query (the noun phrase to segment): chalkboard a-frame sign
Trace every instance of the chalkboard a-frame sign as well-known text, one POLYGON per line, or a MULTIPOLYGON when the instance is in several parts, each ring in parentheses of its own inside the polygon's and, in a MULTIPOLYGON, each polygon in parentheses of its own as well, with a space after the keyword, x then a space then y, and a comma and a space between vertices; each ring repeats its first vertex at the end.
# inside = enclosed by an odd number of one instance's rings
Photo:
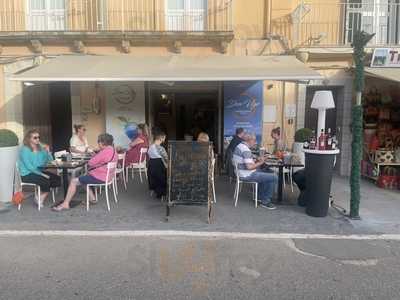
POLYGON ((166 220, 168 220, 170 213, 170 207, 178 205, 199 205, 208 207, 208 221, 210 224, 212 208, 211 206, 212 190, 211 180, 212 172, 212 158, 213 152, 211 143, 205 143, 182 141, 169 141, 168 148, 169 151, 167 196, 168 202, 166 207, 167 211, 166 220))

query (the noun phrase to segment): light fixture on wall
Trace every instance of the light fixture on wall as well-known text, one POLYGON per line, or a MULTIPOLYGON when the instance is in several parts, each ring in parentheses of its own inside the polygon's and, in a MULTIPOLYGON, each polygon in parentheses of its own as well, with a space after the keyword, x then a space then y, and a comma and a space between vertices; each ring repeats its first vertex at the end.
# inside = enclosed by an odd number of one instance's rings
POLYGON ((317 135, 321 132, 322 128, 325 132, 326 110, 329 109, 335 108, 335 105, 333 96, 332 91, 326 90, 322 90, 324 91, 316 91, 314 95, 313 100, 310 107, 318 110, 318 128, 317 135))
POLYGON ((24 82, 23 84, 28 87, 33 86, 36 84, 32 82, 24 82))

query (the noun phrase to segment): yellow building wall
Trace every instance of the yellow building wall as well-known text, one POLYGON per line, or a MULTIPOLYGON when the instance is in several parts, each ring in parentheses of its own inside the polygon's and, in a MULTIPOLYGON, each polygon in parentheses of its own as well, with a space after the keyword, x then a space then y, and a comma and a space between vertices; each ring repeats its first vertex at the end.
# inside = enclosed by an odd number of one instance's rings
POLYGON ((272 2, 270 17, 271 29, 271 34, 276 34, 285 37, 290 44, 292 37, 292 26, 291 15, 290 15, 293 10, 294 6, 292 0, 271 0, 272 2))
MULTIPOLYGON (((310 7, 310 12, 304 12, 304 18, 300 21, 299 34, 299 45, 312 45, 312 40, 310 39, 320 38, 320 43, 334 45, 342 43, 344 39, 343 31, 345 18, 345 8, 343 2, 340 0, 307 0, 305 5, 310 7)), ((295 7, 301 3, 301 1, 294 1, 295 7)))
POLYGON ((97 147, 97 139, 98 135, 105 132, 106 128, 105 115, 106 117, 106 94, 103 86, 99 85, 97 92, 97 96, 101 99, 100 104, 100 114, 92 113, 84 113, 86 107, 92 104, 93 99, 96 95, 96 90, 94 82, 79 82, 77 83, 71 83, 79 90, 78 94, 80 98, 81 107, 82 123, 87 129, 86 133, 89 145, 93 147, 97 147))
MULTIPOLYGON (((233 22, 234 39, 230 44, 227 55, 266 55, 283 54, 285 50, 282 44, 276 40, 271 42, 266 39, 268 34, 279 35, 287 39, 290 46, 295 46, 296 42, 306 45, 310 42, 310 37, 317 37, 321 34, 327 33, 323 41, 333 43, 343 39, 338 28, 342 28, 342 18, 340 0, 308 0, 304 3, 311 9, 301 18, 300 26, 295 30, 292 14, 301 2, 297 0, 233 0, 231 13, 226 7, 228 2, 224 0, 208 0, 208 9, 207 30, 228 29, 229 21, 233 22), (298 37, 298 41, 293 40, 298 37)), ((156 30, 165 30, 165 0, 150 1, 138 0, 106 0, 105 27, 111 30, 137 30, 141 29, 156 30)), ((264 138, 263 143, 266 147, 271 145, 270 133, 271 129, 278 126, 283 127, 284 138, 288 145, 292 144, 296 121, 288 125, 288 119, 282 114, 285 104, 296 104, 296 84, 286 83, 283 98, 283 83, 266 81, 264 93, 264 105, 276 105, 276 123, 264 123, 264 138), (266 89, 270 84, 274 86, 270 89, 266 89)), ((96 0, 70 0, 67 9, 67 28, 74 31, 87 30, 97 30, 98 9, 96 0)), ((119 42, 99 42, 91 41, 86 43, 86 54, 148 56, 171 55, 171 50, 168 46, 132 45, 130 54, 122 54, 119 42)), ((5 31, 21 30, 25 29, 26 0, 2 0, 0 4, 0 30, 5 31)), ((88 129, 88 136, 91 144, 96 144, 98 133, 105 131, 105 109, 98 115, 86 114, 84 122, 88 129)), ((43 44, 43 54, 73 54, 73 42, 55 41, 43 44)), ((209 46, 183 45, 181 55, 221 55, 217 46, 212 44, 209 46)), ((24 45, 3 45, 1 55, 21 56, 32 55, 32 50, 28 42, 24 45)), ((79 83, 80 95, 83 103, 90 100, 94 93, 94 85, 90 83, 79 83)), ((0 127, 4 122, 4 110, 0 110, 0 127)), ((4 89, 2 80, 3 72, 0 72, 0 90, 4 89)), ((4 95, 0 92, 0 107, 4 100, 4 95)), ((327 62, 321 61, 318 65, 325 66, 327 62)))
POLYGON ((264 122, 263 131, 263 146, 267 149, 271 151, 273 146, 273 141, 271 137, 271 130, 277 127, 281 127, 281 136, 288 148, 290 149, 294 141, 296 118, 287 118, 285 114, 285 105, 296 105, 297 101, 297 85, 294 83, 285 83, 278 81, 264 81, 264 109, 266 109, 270 106, 276 106, 276 118, 275 122, 264 122), (293 121, 289 124, 290 119, 293 121))
POLYGON ((25 16, 26 6, 25 8, 26 0, 0 0, 0 31, 15 31, 24 30, 25 26, 25 16))
POLYGON ((266 21, 265 17, 266 7, 266 3, 269 1, 261 0, 237 0, 233 2, 233 29, 235 34, 235 38, 240 39, 259 39, 265 37, 265 31, 266 21))
POLYGON ((5 106, 6 104, 4 92, 4 68, 1 64, 0 66, 0 128, 6 128, 6 120, 7 122, 6 115, 6 108, 5 106))

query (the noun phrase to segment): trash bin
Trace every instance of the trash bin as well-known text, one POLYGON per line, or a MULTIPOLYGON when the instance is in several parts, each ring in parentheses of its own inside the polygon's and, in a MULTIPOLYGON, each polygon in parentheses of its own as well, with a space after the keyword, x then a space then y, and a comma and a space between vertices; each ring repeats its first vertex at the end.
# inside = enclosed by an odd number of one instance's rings
POLYGON ((306 212, 309 216, 318 217, 326 217, 328 212, 333 170, 336 156, 339 152, 339 150, 326 150, 322 151, 318 150, 304 150, 305 154, 305 165, 306 187, 305 196, 307 203, 306 212))

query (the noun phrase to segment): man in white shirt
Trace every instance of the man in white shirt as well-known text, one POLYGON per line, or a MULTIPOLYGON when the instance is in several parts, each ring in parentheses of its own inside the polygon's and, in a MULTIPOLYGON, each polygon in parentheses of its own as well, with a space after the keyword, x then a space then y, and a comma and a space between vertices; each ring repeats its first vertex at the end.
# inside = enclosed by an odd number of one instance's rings
POLYGON ((264 165, 265 159, 261 157, 258 161, 254 161, 250 148, 254 147, 256 144, 256 138, 254 134, 246 134, 243 138, 244 141, 238 145, 234 149, 232 161, 234 165, 237 164, 238 168, 238 175, 242 181, 249 181, 258 183, 258 198, 261 202, 261 206, 271 210, 277 208, 271 203, 273 192, 278 181, 277 176, 273 173, 268 173, 260 171, 259 168, 264 165))

